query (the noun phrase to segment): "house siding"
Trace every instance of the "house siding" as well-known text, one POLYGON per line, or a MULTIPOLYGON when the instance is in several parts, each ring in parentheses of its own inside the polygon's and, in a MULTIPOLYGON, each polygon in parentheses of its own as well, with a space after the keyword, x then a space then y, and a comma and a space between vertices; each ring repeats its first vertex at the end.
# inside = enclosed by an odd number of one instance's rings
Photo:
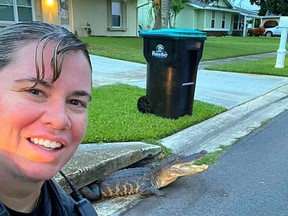
POLYGON ((87 22, 91 25, 92 35, 99 36, 137 36, 136 5, 136 1, 130 1, 127 4, 127 11, 126 16, 127 25, 126 23, 127 28, 126 30, 112 31, 108 29, 108 17, 107 13, 108 13, 107 1, 99 0, 86 0, 84 5, 82 0, 74 0, 73 5, 74 11, 73 9, 74 18, 73 16, 74 22, 75 30, 79 36, 84 36, 88 34, 85 29, 87 22))
POLYGON ((197 15, 198 15, 197 23, 198 27, 199 30, 203 30, 205 26, 204 25, 206 21, 205 16, 205 11, 202 11, 198 10, 196 14, 197 15))
POLYGON ((212 11, 204 11, 206 12, 205 15, 205 20, 204 29, 210 29, 211 28, 210 24, 211 26, 211 21, 212 11))
POLYGON ((88 34, 87 29, 87 24, 88 22, 91 26, 92 34, 93 35, 98 33, 99 35, 100 30, 107 28, 107 5, 106 1, 96 0, 85 0, 85 4, 83 4, 83 1, 79 0, 73 0, 73 13, 74 27, 75 33, 76 31, 79 36, 85 36, 88 34))
POLYGON ((225 15, 225 25, 223 29, 222 26, 222 22, 223 12, 221 11, 214 11, 215 13, 215 24, 214 28, 211 27, 212 11, 206 11, 205 17, 206 15, 206 20, 204 30, 221 31, 228 31, 230 26, 231 18, 231 14, 226 12, 225 15))
MULTIPOLYGON (((221 7, 227 7, 227 1, 220 0, 218 3, 218 6, 221 7)), ((216 5, 217 5, 217 4, 216 3, 216 5)))
POLYGON ((204 27, 205 17, 205 11, 203 10, 195 10, 191 9, 188 5, 188 7, 185 7, 179 14, 177 18, 176 27, 179 28, 190 28, 194 29, 203 30, 205 26, 204 27))
POLYGON ((153 28, 154 24, 154 20, 153 13, 151 15, 152 9, 152 2, 149 2, 148 4, 147 0, 138 0, 137 12, 138 18, 137 16, 138 21, 138 25, 140 25, 143 30, 150 30, 153 28))
POLYGON ((42 8, 42 4, 40 0, 34 0, 34 4, 35 10, 34 15, 35 13, 35 20, 38 21, 42 21, 43 19, 42 8))
POLYGON ((186 6, 177 17, 176 20, 176 27, 179 28, 189 28, 193 29, 197 28, 197 20, 196 11, 192 10, 189 10, 186 6))

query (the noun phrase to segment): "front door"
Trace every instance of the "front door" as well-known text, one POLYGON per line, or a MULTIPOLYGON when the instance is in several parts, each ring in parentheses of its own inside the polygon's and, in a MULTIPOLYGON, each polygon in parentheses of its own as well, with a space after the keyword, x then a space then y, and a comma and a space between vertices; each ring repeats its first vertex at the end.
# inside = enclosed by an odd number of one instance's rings
POLYGON ((69 0, 59 0, 59 19, 60 19, 59 21, 60 25, 64 27, 70 31, 71 31, 70 10, 70 4, 69 0))

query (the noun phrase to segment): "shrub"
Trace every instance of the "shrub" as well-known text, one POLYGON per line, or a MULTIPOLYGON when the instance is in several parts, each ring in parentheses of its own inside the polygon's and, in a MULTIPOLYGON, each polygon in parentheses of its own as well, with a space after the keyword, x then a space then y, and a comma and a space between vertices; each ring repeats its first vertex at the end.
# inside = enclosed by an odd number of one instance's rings
POLYGON ((248 29, 248 36, 263 36, 265 31, 265 28, 264 27, 260 27, 258 28, 248 29))

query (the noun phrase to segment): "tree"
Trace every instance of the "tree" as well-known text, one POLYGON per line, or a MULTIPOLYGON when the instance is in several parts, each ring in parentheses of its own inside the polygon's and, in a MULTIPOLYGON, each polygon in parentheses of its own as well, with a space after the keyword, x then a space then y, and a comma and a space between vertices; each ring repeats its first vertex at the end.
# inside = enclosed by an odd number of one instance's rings
POLYGON ((170 23, 170 27, 176 27, 176 19, 177 15, 181 12, 180 11, 184 9, 186 3, 190 1, 188 0, 171 0, 170 4, 170 8, 171 12, 170 21, 173 19, 173 24, 171 24, 171 21, 170 23))
POLYGON ((153 29, 160 29, 162 28, 161 9, 161 0, 152 0, 152 9, 154 14, 155 20, 155 21, 153 29))
POLYGON ((162 24, 162 28, 167 28, 169 27, 170 19, 170 6, 172 1, 168 0, 162 0, 161 3, 161 14, 162 24))
MULTIPOLYGON (((184 9, 185 5, 190 0, 152 0, 152 9, 154 16, 155 21, 153 29, 158 29, 162 28, 175 27, 176 22, 176 18, 180 11, 184 9), (171 20, 173 20, 173 24, 172 25, 171 20)), ((217 2, 220 0, 199 0, 199 1, 207 3, 213 2, 217 2)))
POLYGON ((260 6, 259 15, 262 16, 266 15, 267 13, 277 15, 287 16, 288 14, 288 7, 287 0, 250 0, 251 4, 254 4, 260 6))

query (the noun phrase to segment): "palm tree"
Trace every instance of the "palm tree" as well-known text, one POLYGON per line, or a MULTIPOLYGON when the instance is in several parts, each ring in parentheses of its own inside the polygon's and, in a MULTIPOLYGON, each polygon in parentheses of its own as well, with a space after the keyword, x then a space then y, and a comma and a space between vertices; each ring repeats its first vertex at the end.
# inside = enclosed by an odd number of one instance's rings
POLYGON ((175 28, 176 26, 176 18, 178 14, 179 14, 181 10, 183 10, 187 2, 188 4, 189 0, 170 0, 170 7, 171 15, 170 20, 171 22, 173 19, 173 23, 172 25, 170 21, 170 26, 171 27, 175 28))
POLYGON ((161 3, 161 16, 162 24, 162 28, 167 28, 171 26, 169 26, 170 20, 170 0, 162 0, 161 3))
POLYGON ((161 0, 152 0, 152 4, 155 20, 154 26, 153 29, 160 29, 162 28, 161 13, 161 0))

